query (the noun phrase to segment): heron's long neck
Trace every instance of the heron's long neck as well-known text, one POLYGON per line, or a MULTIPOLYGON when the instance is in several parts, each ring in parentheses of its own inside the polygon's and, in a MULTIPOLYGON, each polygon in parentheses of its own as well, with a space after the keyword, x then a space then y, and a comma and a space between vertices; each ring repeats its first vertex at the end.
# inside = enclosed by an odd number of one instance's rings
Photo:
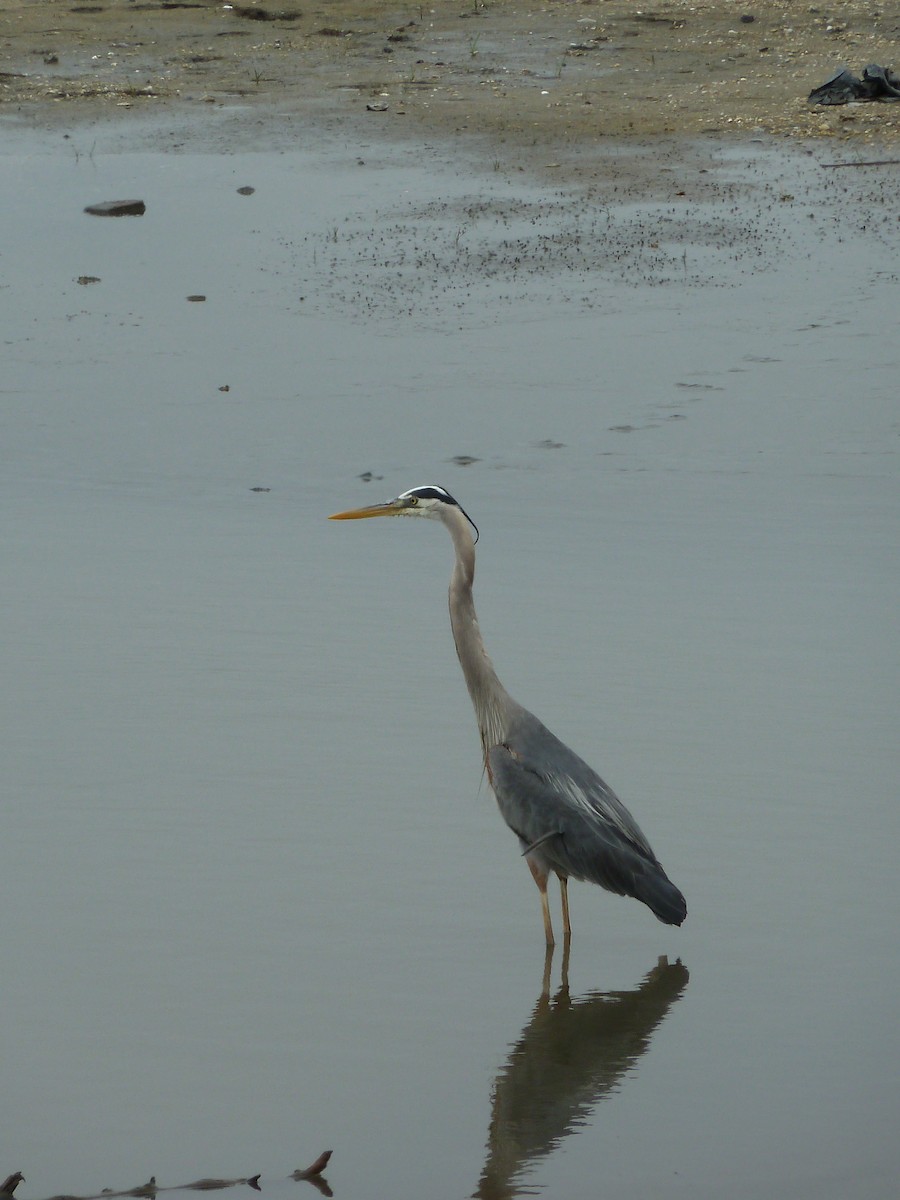
POLYGON ((499 680, 485 649, 478 623, 473 597, 475 558, 474 544, 464 517, 454 510, 452 520, 447 522, 456 549, 456 560, 449 588, 449 603, 451 626, 458 656, 475 711, 485 753, 493 745, 501 741, 504 734, 504 715, 510 703, 508 694, 499 680))

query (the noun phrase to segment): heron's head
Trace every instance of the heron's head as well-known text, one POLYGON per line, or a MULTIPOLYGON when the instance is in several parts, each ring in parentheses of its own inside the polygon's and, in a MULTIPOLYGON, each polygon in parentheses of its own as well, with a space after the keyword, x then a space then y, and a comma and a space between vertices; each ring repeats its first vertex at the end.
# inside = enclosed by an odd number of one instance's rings
POLYGON ((387 516, 414 516, 447 521, 451 511, 462 515, 469 523, 475 531, 475 541, 478 537, 478 528, 452 495, 445 488, 435 485, 422 485, 407 490, 391 501, 332 514, 329 519, 338 520, 360 519, 387 516))

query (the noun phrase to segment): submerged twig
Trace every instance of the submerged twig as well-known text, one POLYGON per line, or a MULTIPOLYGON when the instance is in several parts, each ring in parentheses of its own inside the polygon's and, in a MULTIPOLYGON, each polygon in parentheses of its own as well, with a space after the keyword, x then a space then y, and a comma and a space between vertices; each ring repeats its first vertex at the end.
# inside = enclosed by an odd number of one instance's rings
POLYGON ((124 1197, 140 1197, 152 1199, 159 1193, 186 1190, 217 1190, 245 1184, 257 1190, 261 1190, 259 1183, 260 1174, 249 1177, 243 1177, 231 1179, 203 1178, 183 1185, 159 1186, 154 1175, 146 1183, 130 1189, 120 1190, 105 1189, 100 1193, 90 1196, 59 1195, 51 1198, 51 1200, 117 1200, 124 1197))
POLYGON ((123 1194, 128 1196, 143 1197, 154 1197, 159 1189, 157 1186, 155 1176, 151 1176, 147 1183, 131 1189, 123 1194))
MULTIPOLYGON (((260 1173, 248 1177, 230 1178, 205 1177, 183 1185, 159 1186, 154 1175, 146 1183, 130 1189, 120 1190, 106 1189, 96 1194, 83 1196, 67 1195, 56 1195, 49 1200, 114 1200, 125 1197, 141 1197, 153 1199, 158 1193, 188 1190, 219 1190, 241 1185, 246 1185, 261 1192, 260 1173)), ((327 1196, 332 1194, 322 1174, 332 1155, 332 1150, 323 1152, 306 1170, 295 1170, 290 1178, 299 1181, 304 1180, 311 1183, 327 1196)), ((16 1188, 24 1179, 22 1172, 15 1172, 7 1177, 0 1186, 0 1200, 19 1200, 14 1195, 16 1188)))
POLYGON ((900 165, 900 160, 872 160, 868 161, 846 161, 820 164, 821 167, 826 168, 857 167, 887 166, 890 165, 900 165))
POLYGON ((328 1198, 332 1197, 333 1193, 324 1177, 323 1172, 332 1155, 332 1150, 327 1150, 320 1155, 311 1166, 305 1169, 299 1169, 293 1172, 292 1178, 298 1181, 304 1181, 308 1182, 319 1190, 321 1194, 328 1198))
POLYGON ((293 1172, 292 1179, 299 1180, 309 1179, 321 1175, 328 1163, 333 1153, 330 1149, 320 1155, 311 1166, 303 1170, 299 1169, 293 1172))
POLYGON ((188 1189, 199 1190, 214 1190, 221 1189, 244 1183, 256 1190, 261 1190, 259 1183, 260 1176, 258 1174, 248 1178, 232 1180, 213 1178, 204 1178, 184 1186, 188 1189))

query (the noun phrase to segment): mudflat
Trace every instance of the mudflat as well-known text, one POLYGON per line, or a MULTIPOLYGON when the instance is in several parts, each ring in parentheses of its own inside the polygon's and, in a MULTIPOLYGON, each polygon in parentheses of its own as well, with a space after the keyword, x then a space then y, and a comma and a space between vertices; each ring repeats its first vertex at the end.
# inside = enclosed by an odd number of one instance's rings
POLYGON ((0 111, 42 121, 96 119, 99 110, 160 109, 167 105, 220 106, 239 103, 275 107, 282 113, 314 110, 318 120, 345 120, 350 113, 391 126, 390 133, 479 134, 522 145, 565 147, 621 136, 733 134, 752 130, 805 138, 818 136, 875 141, 896 138, 900 132, 900 103, 861 103, 834 107, 809 105, 807 94, 844 64, 858 75, 870 61, 896 69, 900 10, 851 0, 821 7, 784 0, 667 0, 650 9, 622 0, 538 4, 469 0, 432 5, 337 0, 312 6, 289 0, 224 4, 217 0, 69 3, 46 0, 6 0, 0 19, 0 111))

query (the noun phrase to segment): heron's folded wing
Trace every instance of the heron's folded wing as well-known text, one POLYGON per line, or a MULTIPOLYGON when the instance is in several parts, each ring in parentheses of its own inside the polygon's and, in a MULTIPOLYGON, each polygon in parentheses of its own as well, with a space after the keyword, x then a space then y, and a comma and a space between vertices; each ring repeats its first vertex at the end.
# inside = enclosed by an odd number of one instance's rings
POLYGON ((642 891, 641 881, 646 875, 656 875, 662 870, 639 831, 617 798, 588 767, 586 779, 578 779, 568 772, 539 768, 525 753, 505 743, 491 748, 488 757, 491 785, 504 818, 526 847, 542 839, 539 852, 550 867, 572 877, 589 880, 619 894, 634 895, 642 891), (630 836, 629 824, 638 832, 641 842, 630 836), (627 825, 619 815, 624 812, 627 825))

